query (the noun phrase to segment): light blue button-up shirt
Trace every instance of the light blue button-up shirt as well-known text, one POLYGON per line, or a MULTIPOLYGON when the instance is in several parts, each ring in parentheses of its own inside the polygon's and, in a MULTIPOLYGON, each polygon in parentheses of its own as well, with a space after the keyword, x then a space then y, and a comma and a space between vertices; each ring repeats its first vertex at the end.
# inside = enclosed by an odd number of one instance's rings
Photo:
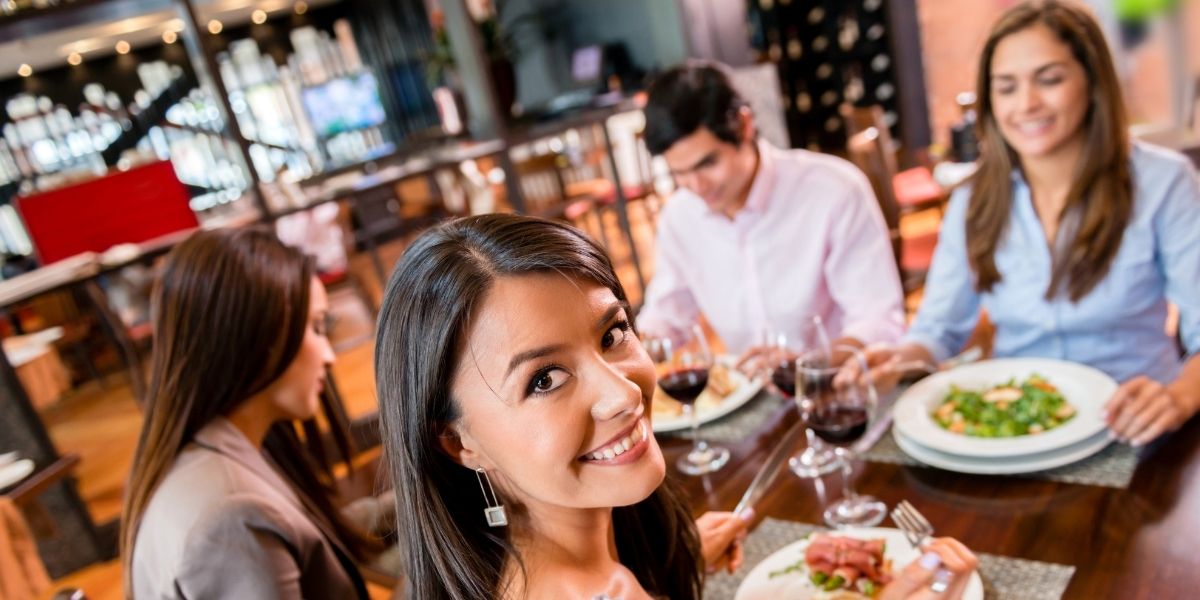
POLYGON ((1076 304, 1062 291, 1052 300, 1045 300, 1053 260, 1027 184, 1020 175, 1014 175, 1014 200, 1008 226, 996 250, 995 261, 1002 278, 988 293, 977 293, 966 250, 965 218, 969 201, 969 189, 956 190, 945 213, 937 248, 926 281, 924 299, 906 339, 922 344, 940 361, 961 350, 977 321, 982 307, 995 325, 994 356, 1047 357, 1089 364, 1122 382, 1140 374, 1166 384, 1175 379, 1182 363, 1177 342, 1164 333, 1168 300, 1179 307, 1181 339, 1189 356, 1200 350, 1200 178, 1183 155, 1137 142, 1132 149, 1134 212, 1107 276, 1076 304))

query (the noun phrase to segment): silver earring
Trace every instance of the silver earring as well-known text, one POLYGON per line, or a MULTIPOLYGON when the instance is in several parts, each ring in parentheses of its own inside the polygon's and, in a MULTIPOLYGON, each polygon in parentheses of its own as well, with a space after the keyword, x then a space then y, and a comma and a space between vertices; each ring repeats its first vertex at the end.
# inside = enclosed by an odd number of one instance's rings
POLYGON ((475 470, 484 496, 485 502, 487 506, 484 511, 487 524, 491 527, 500 527, 508 524, 505 508, 498 500, 486 471, 481 466, 475 470))

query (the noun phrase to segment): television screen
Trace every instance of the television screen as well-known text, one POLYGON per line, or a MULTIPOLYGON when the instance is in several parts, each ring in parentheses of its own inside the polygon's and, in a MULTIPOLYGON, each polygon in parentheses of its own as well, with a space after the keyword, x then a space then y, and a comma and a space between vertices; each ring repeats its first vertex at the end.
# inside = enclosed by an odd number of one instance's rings
POLYGON ((576 49, 573 53, 572 60, 572 77, 575 83, 583 84, 596 82, 600 79, 603 55, 602 47, 596 45, 576 49))
POLYGON ((302 92, 302 100, 317 135, 323 137, 329 137, 344 132, 382 124, 386 117, 379 95, 376 80, 370 72, 337 78, 316 86, 304 88, 302 92))

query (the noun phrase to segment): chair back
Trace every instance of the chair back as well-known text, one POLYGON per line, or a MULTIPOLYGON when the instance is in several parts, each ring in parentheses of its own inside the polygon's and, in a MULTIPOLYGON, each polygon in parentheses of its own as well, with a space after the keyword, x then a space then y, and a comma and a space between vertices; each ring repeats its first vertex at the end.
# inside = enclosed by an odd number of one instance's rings
POLYGON ((873 126, 849 136, 847 147, 850 158, 866 175, 874 192, 887 226, 898 268, 901 260, 900 211, 891 182, 894 174, 892 165, 889 161, 890 153, 884 151, 879 130, 873 126))

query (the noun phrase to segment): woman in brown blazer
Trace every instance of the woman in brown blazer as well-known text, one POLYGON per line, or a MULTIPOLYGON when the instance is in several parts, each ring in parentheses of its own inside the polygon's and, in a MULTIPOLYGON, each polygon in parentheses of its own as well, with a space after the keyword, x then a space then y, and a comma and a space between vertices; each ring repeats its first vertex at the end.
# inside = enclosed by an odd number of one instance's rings
POLYGON ((365 585, 354 563, 371 558, 381 545, 345 521, 332 500, 332 478, 312 460, 301 439, 316 440, 315 416, 334 354, 325 335, 327 297, 310 261, 263 229, 205 231, 195 234, 171 252, 154 293, 155 337, 151 381, 146 400, 145 419, 127 492, 121 534, 126 596, 141 599, 178 598, 366 598, 365 585))

